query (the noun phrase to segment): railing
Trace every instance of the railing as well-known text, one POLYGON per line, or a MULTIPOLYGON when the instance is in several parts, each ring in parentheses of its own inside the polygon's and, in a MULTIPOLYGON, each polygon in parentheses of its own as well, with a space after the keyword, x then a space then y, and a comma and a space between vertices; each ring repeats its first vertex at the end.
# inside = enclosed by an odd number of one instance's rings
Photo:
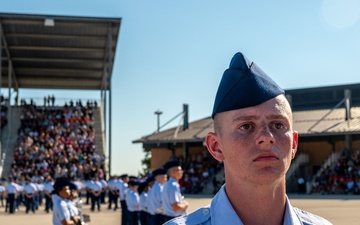
POLYGON ((304 153, 300 153, 292 163, 291 166, 286 174, 286 179, 288 179, 293 175, 296 170, 300 165, 305 164, 309 162, 309 155, 304 153))
POLYGON ((321 174, 324 170, 325 169, 329 166, 330 166, 339 159, 340 155, 341 155, 341 151, 335 151, 337 152, 332 152, 329 156, 325 161, 322 166, 317 172, 316 175, 313 176, 312 181, 312 185, 316 184, 315 183, 316 178, 321 174))

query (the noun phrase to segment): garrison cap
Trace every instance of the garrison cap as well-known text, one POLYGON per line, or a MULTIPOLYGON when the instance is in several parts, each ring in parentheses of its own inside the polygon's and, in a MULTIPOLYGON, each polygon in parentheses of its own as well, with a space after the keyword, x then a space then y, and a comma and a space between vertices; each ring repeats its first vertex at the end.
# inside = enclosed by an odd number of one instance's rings
POLYGON ((132 180, 128 182, 128 185, 131 186, 138 186, 140 183, 138 181, 132 180))
POLYGON ((120 178, 123 179, 128 177, 128 174, 124 174, 120 175, 120 178))
POLYGON ((161 168, 157 169, 152 172, 152 176, 155 177, 158 175, 166 175, 166 170, 162 169, 164 168, 161 168))
POLYGON ((213 120, 215 115, 217 113, 250 107, 258 105, 279 95, 285 93, 284 90, 254 63, 249 61, 242 53, 239 52, 235 54, 230 63, 229 69, 226 70, 223 75, 216 95, 212 115, 213 120))
POLYGON ((173 160, 168 162, 162 167, 166 170, 167 170, 173 167, 176 167, 181 166, 180 162, 177 160, 173 160))

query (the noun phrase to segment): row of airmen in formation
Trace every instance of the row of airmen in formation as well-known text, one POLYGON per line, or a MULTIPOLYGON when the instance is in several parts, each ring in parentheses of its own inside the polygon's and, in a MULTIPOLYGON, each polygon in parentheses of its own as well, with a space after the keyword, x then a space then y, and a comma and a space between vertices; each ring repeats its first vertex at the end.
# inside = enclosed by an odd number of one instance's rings
MULTIPOLYGON (((183 171, 178 161, 170 161, 161 168, 154 170, 152 174, 145 180, 140 180, 136 177, 125 174, 118 177, 111 177, 108 182, 95 176, 84 183, 78 180, 72 181, 71 185, 75 186, 81 200, 81 191, 86 189, 86 204, 89 204, 89 198, 91 201, 91 211, 94 211, 96 206, 98 211, 101 211, 101 204, 105 202, 106 192, 108 195, 108 209, 112 209, 112 205, 115 212, 118 208, 119 198, 122 212, 121 225, 128 225, 139 224, 144 225, 155 225, 162 224, 171 219, 184 214, 188 206, 180 191, 180 186, 178 182, 183 177, 183 171)), ((10 177, 8 183, 5 187, 0 188, 0 192, 5 193, 6 199, 6 206, 5 210, 11 214, 17 212, 21 203, 25 204, 27 213, 31 210, 34 214, 41 204, 45 196, 45 211, 48 212, 52 209, 55 214, 54 201, 54 181, 49 175, 44 182, 34 175, 31 179, 27 178, 23 186, 17 183, 10 177)))

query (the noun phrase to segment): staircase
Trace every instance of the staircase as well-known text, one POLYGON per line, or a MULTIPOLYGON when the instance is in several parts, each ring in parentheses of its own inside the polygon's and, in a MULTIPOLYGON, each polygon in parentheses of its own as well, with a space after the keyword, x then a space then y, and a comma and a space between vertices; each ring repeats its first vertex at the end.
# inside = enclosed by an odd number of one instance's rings
POLYGON ((286 174, 286 188, 287 192, 291 193, 292 192, 297 192, 298 189, 297 180, 299 176, 306 178, 308 173, 309 156, 308 154, 300 153, 292 162, 292 163, 289 169, 286 174))
POLYGON ((326 168, 329 166, 330 166, 339 159, 341 155, 341 151, 336 151, 338 152, 332 152, 325 161, 322 166, 321 169, 318 170, 316 174, 316 175, 313 176, 312 182, 311 183, 313 187, 315 184, 316 177, 320 176, 320 175, 324 170, 326 168))
POLYGON ((9 114, 8 120, 8 124, 2 131, 2 141, 1 139, 2 147, 2 158, 3 160, 1 177, 5 178, 8 176, 6 175, 10 173, 10 167, 13 161, 14 148, 18 137, 17 131, 20 126, 20 117, 22 113, 22 108, 20 107, 16 107, 12 106, 11 109, 11 114, 9 114))
MULTIPOLYGON (((102 107, 96 107, 98 108, 94 108, 94 120, 95 136, 96 150, 95 152, 100 156, 104 154, 106 157, 106 143, 105 138, 104 127, 103 112, 102 107)), ((108 170, 108 168, 106 167, 107 172, 108 170)), ((107 164, 105 164, 106 165, 107 167, 107 164)))

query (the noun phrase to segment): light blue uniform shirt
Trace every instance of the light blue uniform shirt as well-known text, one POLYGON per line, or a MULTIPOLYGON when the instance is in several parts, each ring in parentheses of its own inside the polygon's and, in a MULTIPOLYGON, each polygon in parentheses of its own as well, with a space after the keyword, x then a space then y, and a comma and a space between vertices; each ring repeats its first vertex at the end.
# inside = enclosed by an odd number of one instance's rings
POLYGON ((139 211, 139 203, 140 199, 138 193, 134 191, 129 189, 127 192, 125 199, 127 206, 128 211, 132 212, 139 211))
POLYGON ((163 184, 162 186, 159 182, 155 182, 151 189, 149 190, 148 195, 147 201, 149 213, 152 215, 159 214, 163 213, 162 212, 162 198, 163 184))
POLYGON ((44 190, 46 190, 50 195, 51 193, 54 189, 53 188, 53 183, 51 182, 46 182, 44 185, 44 190))
POLYGON ((1 185, 0 186, 0 194, 4 192, 5 192, 5 187, 1 185))
POLYGON ((128 188, 128 184, 125 182, 121 180, 119 180, 119 184, 118 187, 120 188, 118 188, 120 192, 120 196, 118 197, 120 197, 120 201, 125 200, 125 196, 127 188, 128 188))
POLYGON ((24 192, 26 192, 28 194, 35 194, 33 193, 37 191, 37 187, 32 183, 27 183, 29 184, 25 184, 24 188, 24 192))
POLYGON ((17 190, 17 185, 15 183, 11 182, 12 183, 8 183, 5 187, 6 192, 9 194, 16 194, 17 190))
POLYGON ((143 211, 148 212, 147 199, 148 195, 144 190, 140 195, 140 210, 143 211))
POLYGON ((178 212, 176 213, 173 211, 172 204, 176 202, 183 204, 183 199, 181 194, 180 187, 179 183, 173 178, 170 178, 164 186, 162 194, 162 198, 163 214, 167 216, 174 217, 180 216, 184 213, 182 212, 178 212))
MULTIPOLYGON (((164 224, 165 225, 221 225, 225 224, 238 225, 243 225, 243 223, 236 213, 229 200, 226 194, 225 190, 225 186, 224 184, 220 190, 213 199, 210 205, 199 209, 190 214, 183 216, 178 217, 164 224)), ((310 213, 291 206, 291 205, 288 199, 286 199, 286 208, 285 212, 283 225, 332 225, 331 223, 323 218, 310 213)))
POLYGON ((59 197, 59 196, 55 194, 52 196, 53 202, 53 225, 62 225, 62 220, 67 219, 65 220, 70 220, 71 216, 70 210, 69 208, 69 204, 68 200, 65 200, 59 197))

